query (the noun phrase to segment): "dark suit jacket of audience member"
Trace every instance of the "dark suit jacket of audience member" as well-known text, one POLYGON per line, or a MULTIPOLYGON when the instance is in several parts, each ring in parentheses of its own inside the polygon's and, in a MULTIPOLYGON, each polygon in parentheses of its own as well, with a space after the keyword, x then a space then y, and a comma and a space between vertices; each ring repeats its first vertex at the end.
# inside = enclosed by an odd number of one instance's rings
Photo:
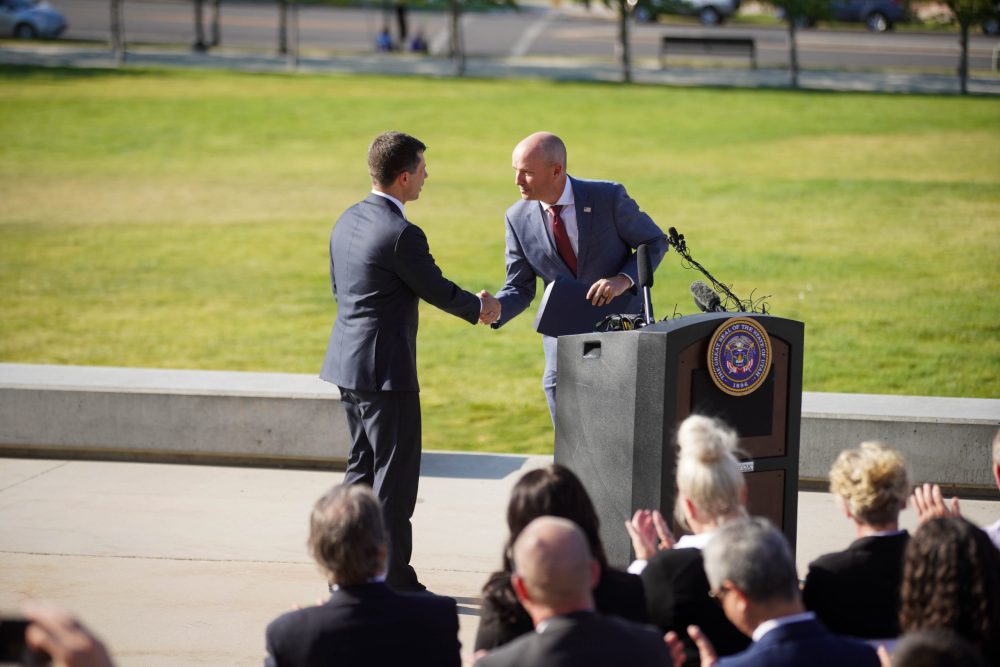
MULTIPOLYGON (((531 618, 516 599, 508 572, 496 572, 492 576, 485 589, 495 591, 484 595, 479 626, 475 642, 475 650, 490 649, 503 645, 522 635, 532 631, 533 625, 531 618)), ((610 568, 604 568, 601 573, 600 580, 593 592, 596 609, 602 614, 618 616, 639 623, 646 623, 648 619, 642 582, 638 576, 610 568)))
POLYGON ((698 625, 710 639, 715 647, 718 655, 723 656, 739 652, 749 647, 750 639, 729 622, 718 602, 709 596, 710 586, 704 570, 702 550, 694 548, 680 548, 661 551, 649 560, 641 576, 644 586, 650 622, 659 627, 664 633, 671 630, 677 632, 685 644, 686 664, 697 665, 699 661, 697 649, 685 630, 688 625, 698 625))
POLYGON ((781 626, 767 633, 744 652, 723 658, 717 663, 719 667, 880 667, 880 662, 874 649, 860 640, 834 635, 816 620, 808 620, 781 626))
POLYGON ((485 657, 476 662, 476 667, 605 667, 618 665, 632 667, 663 667, 671 664, 669 653, 661 635, 650 627, 644 626, 611 616, 603 616, 594 612, 576 612, 563 616, 555 617, 547 621, 542 632, 531 632, 493 650, 485 657))
POLYGON ((461 663, 456 603, 453 599, 424 593, 396 593, 383 583, 371 583, 358 586, 345 587, 333 592, 329 601, 322 605, 289 612, 273 621, 266 630, 267 657, 265 667, 317 667, 329 665, 362 665, 366 667, 395 666, 458 667, 461 663))
POLYGON ((903 564, 903 555, 909 536, 905 532, 895 535, 863 537, 855 541, 844 551, 824 555, 810 564, 803 592, 805 606, 816 613, 820 621, 833 632, 870 639, 892 638, 900 634, 899 618, 900 592, 903 564))

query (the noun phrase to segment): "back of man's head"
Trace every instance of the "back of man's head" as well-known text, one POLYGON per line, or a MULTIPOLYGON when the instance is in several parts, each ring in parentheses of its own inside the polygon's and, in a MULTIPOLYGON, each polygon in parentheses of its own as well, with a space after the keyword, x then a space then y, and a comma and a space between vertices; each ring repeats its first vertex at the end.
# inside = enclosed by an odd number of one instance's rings
POLYGON ((731 581, 752 603, 789 602, 798 600, 798 583, 795 563, 785 537, 766 519, 758 517, 729 521, 719 529, 703 551, 706 574, 713 590, 719 590, 726 581, 731 581))
POLYGON ((425 144, 416 138, 402 132, 390 131, 378 135, 369 146, 368 155, 369 172, 373 183, 383 187, 389 187, 403 171, 413 173, 419 167, 421 154, 426 150, 425 144))
POLYGON ((363 485, 338 485, 316 500, 311 516, 308 546, 311 554, 333 583, 343 586, 357 585, 367 582, 382 573, 386 551, 386 539, 381 507, 378 500, 369 488, 363 485))
POLYGON ((531 605, 538 605, 553 613, 560 614, 592 608, 591 590, 594 580, 596 565, 591 556, 586 538, 581 529, 568 519, 545 516, 534 520, 520 533, 513 546, 514 574, 523 584, 531 603, 525 607, 532 611, 531 605))

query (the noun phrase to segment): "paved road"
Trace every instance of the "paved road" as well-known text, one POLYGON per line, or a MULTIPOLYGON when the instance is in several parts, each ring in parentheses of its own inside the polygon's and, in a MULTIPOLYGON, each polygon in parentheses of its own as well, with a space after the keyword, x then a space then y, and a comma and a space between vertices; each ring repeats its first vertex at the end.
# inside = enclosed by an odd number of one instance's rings
MULTIPOLYGON (((617 28, 612 15, 584 13, 581 8, 564 6, 561 11, 535 6, 522 11, 466 15, 463 20, 468 54, 493 58, 571 56, 606 61, 615 58, 617 28)), ((801 30, 799 34, 800 60, 803 67, 832 68, 922 69, 953 72, 960 52, 955 34, 909 33, 870 34, 865 31, 801 30)), ((300 42, 303 54, 370 52, 385 15, 378 9, 304 7, 299 10, 300 42)), ((756 39, 760 67, 779 67, 788 65, 787 33, 779 27, 724 27, 708 29, 693 25, 634 25, 631 40, 635 58, 651 61, 657 57, 659 40, 665 34, 751 35, 756 39)), ((125 1, 126 38, 129 42, 153 44, 190 44, 193 40, 193 10, 190 1, 125 1)), ((233 3, 225 0, 222 11, 223 46, 259 49, 273 48, 277 42, 277 10, 274 4, 233 3)), ((69 19, 68 39, 107 40, 109 32, 109 4, 107 0, 56 0, 69 19)), ((433 52, 443 52, 448 40, 445 17, 442 13, 411 12, 411 29, 423 29, 433 52)), ((991 57, 1000 40, 977 35, 971 39, 971 65, 974 69, 989 70, 991 57)))

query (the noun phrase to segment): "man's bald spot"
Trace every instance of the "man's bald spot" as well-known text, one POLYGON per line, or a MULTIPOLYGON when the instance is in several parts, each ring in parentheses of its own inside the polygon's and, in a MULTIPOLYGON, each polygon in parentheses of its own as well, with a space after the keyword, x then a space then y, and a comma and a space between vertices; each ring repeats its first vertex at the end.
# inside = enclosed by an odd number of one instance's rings
POLYGON ((534 520, 523 530, 514 543, 513 551, 516 574, 522 579, 533 600, 545 604, 558 605, 576 600, 589 594, 592 582, 592 559, 587 541, 581 529, 572 522, 561 518, 546 516, 534 520))
POLYGON ((565 144, 558 136, 548 132, 536 132, 521 141, 515 149, 515 153, 521 150, 525 158, 536 154, 545 160, 546 164, 560 164, 565 172, 567 157, 567 150, 565 144))

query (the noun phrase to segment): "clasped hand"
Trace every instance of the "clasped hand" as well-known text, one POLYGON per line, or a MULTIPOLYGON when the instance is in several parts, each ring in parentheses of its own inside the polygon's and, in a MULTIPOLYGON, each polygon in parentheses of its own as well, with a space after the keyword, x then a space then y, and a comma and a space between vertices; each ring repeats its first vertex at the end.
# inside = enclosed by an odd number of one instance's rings
POLYGON ((501 305, 497 298, 492 295, 486 290, 482 290, 478 295, 482 301, 481 312, 479 318, 479 322, 483 324, 492 324, 500 319, 501 311, 501 305))

